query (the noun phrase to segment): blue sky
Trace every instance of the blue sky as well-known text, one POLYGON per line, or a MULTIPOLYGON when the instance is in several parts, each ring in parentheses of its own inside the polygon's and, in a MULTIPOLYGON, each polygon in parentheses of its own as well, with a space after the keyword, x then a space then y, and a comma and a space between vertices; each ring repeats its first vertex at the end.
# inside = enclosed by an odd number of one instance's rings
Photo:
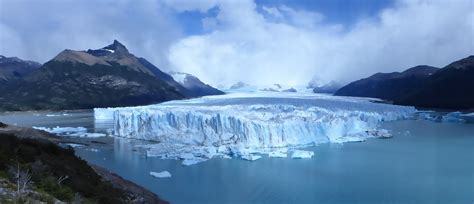
POLYGON ((255 0, 44 0, 40 3, 35 0, 0 0, 0 55, 15 56, 25 59, 46 62, 65 49, 84 50, 103 47, 117 39, 126 45, 132 53, 147 59, 165 71, 179 71, 193 74, 209 84, 227 86, 240 81, 258 85, 273 84, 304 85, 314 78, 323 81, 335 80, 345 82, 369 76, 376 72, 386 72, 401 71, 420 64, 442 67, 453 61, 472 55, 474 51, 474 0, 255 0))
MULTIPOLYGON (((325 17, 325 23, 342 24, 348 27, 352 26, 358 20, 362 18, 369 18, 377 15, 381 10, 393 6, 394 2, 393 0, 258 0, 255 2, 260 9, 262 6, 273 7, 282 5, 301 10, 315 11, 324 15, 325 17)), ((176 16, 183 28, 183 31, 188 35, 202 34, 202 33, 206 32, 203 28, 201 22, 202 18, 218 15, 217 14, 218 7, 216 7, 206 12, 195 11, 176 12, 176 16)))

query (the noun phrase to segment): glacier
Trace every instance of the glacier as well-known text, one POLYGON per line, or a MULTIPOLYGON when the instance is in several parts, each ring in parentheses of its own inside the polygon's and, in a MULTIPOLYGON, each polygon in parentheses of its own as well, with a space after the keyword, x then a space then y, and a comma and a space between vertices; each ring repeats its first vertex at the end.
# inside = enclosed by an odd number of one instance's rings
POLYGON ((416 108, 378 103, 372 103, 378 99, 333 96, 321 94, 291 93, 246 92, 176 101, 172 101, 154 105, 117 108, 102 108, 94 109, 95 120, 111 120, 113 124, 112 134, 119 137, 148 140, 159 142, 158 144, 145 145, 148 156, 184 160, 183 165, 194 164, 215 157, 231 156, 252 160, 258 159, 258 155, 264 154, 274 157, 286 157, 288 150, 311 146, 322 143, 360 142, 372 137, 389 137, 390 133, 377 127, 381 122, 408 119, 416 112, 416 108))

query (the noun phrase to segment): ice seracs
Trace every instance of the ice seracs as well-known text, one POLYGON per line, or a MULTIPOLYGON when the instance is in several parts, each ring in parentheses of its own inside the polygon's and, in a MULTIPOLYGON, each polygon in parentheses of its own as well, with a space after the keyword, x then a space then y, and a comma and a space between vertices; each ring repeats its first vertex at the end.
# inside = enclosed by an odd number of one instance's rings
POLYGON ((262 92, 255 93, 238 93, 178 101, 174 101, 148 106, 107 109, 95 109, 95 115, 102 120, 108 119, 113 120, 113 135, 121 137, 156 141, 160 143, 147 146, 147 155, 170 159, 181 159, 187 164, 219 156, 227 155, 240 158, 254 160, 261 154, 283 157, 286 153, 282 148, 294 148, 311 146, 316 144, 330 142, 335 143, 363 141, 369 138, 384 135, 378 127, 381 122, 410 118, 416 110, 412 107, 406 107, 377 103, 370 103, 369 99, 349 97, 337 97, 326 95, 295 93, 262 92))

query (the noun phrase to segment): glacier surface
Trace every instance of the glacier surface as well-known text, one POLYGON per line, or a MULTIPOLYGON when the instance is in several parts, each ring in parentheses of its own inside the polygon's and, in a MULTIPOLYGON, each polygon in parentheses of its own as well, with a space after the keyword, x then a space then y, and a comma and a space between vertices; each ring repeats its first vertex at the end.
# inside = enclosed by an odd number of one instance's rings
POLYGON ((288 93, 246 92, 177 101, 172 101, 154 105, 134 107, 94 109, 95 119, 100 120, 113 120, 113 135, 121 137, 156 141, 160 143, 145 146, 148 156, 183 160, 183 165, 194 164, 218 156, 230 156, 253 160, 263 153, 273 157, 286 157, 288 149, 290 150, 322 143, 360 142, 372 137, 387 137, 388 131, 378 129, 380 122, 407 119, 416 111, 413 107, 407 107, 369 102, 376 99, 331 96, 322 94, 288 93))

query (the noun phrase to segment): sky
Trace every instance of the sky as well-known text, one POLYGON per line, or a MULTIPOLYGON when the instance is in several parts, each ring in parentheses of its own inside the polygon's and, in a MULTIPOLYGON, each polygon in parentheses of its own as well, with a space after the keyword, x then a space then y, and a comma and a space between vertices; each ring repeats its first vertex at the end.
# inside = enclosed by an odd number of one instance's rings
POLYGON ((293 86, 306 84, 314 78, 326 82, 333 80, 348 82, 380 72, 400 71, 421 64, 442 67, 454 61, 474 54, 474 0, 262 0, 71 0, 0 0, 0 55, 13 56, 45 63, 64 49, 84 50, 104 47, 116 39, 126 45, 133 54, 147 59, 165 71, 179 71, 195 75, 205 82, 215 86, 229 86, 239 81, 255 85, 265 85, 277 83, 293 86))

